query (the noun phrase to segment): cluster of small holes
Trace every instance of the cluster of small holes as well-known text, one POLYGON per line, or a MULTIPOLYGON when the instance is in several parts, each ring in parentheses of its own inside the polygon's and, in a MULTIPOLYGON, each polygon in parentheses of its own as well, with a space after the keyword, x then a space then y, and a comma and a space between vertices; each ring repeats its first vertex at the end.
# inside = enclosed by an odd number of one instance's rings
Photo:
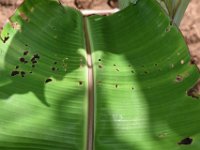
MULTIPOLYGON (((27 73, 23 70, 20 70, 20 66, 18 65, 16 65, 15 69, 11 72, 11 76, 13 77, 19 75, 21 75, 21 77, 25 77, 27 73)), ((29 51, 27 51, 27 50, 23 52, 23 56, 19 58, 19 62, 23 64, 27 64, 29 61, 27 60, 29 59, 25 57, 29 55, 29 51)), ((30 61, 32 66, 33 69, 38 62, 40 58, 41 57, 37 54, 34 54, 31 59, 30 61)), ((31 74, 32 74, 32 71, 28 72, 31 74)))

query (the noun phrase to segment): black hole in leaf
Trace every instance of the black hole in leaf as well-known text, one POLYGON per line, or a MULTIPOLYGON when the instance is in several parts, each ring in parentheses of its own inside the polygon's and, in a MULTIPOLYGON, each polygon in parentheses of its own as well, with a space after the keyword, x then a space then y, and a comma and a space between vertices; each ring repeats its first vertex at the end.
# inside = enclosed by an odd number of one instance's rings
POLYGON ((15 76, 19 74, 19 71, 12 71, 11 74, 11 76, 15 76))
POLYGON ((9 38, 9 36, 6 36, 3 41, 3 43, 7 43, 6 42, 9 38))
POLYGON ((79 85, 82 85, 83 83, 83 81, 79 81, 79 85))
POLYGON ((25 61, 25 58, 21 57, 19 60, 20 62, 25 63, 26 59, 25 61))
POLYGON ((55 71, 57 69, 54 67, 52 67, 52 71, 55 71))
POLYGON ((35 60, 31 62, 34 64, 36 64, 38 62, 35 60))
POLYGON ((18 66, 14 67, 17 69, 20 67, 18 66))
POLYGON ((188 137, 182 140, 177 144, 181 145, 190 145, 193 141, 193 139, 188 137))
POLYGON ((58 62, 54 62, 55 66, 57 63, 58 62))
POLYGON ((51 81, 53 80, 49 78, 47 79, 46 79, 45 83, 53 82, 51 81))
POLYGON ((40 56, 37 54, 36 53, 33 57, 37 59, 40 59, 40 56))
POLYGON ((25 77, 25 74, 27 74, 23 71, 21 71, 21 76, 24 77, 25 77))
POLYGON ((24 55, 27 55, 29 52, 28 51, 24 51, 24 55))
POLYGON ((32 65, 32 68, 35 68, 35 65, 32 65))
POLYGON ((97 60, 100 61, 101 61, 101 59, 97 60))
POLYGON ((32 74, 32 71, 28 72, 31 74, 32 74))

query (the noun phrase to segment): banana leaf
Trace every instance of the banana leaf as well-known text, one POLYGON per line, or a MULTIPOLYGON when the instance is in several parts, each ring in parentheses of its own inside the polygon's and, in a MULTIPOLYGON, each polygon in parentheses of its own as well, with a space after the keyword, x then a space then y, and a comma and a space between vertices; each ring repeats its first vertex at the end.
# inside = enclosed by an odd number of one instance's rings
POLYGON ((16 11, 4 28, 1 33, 0 50, 0 149, 5 150, 101 150, 115 149, 120 150, 158 150, 162 149, 169 150, 198 150, 200 137, 200 108, 199 95, 194 88, 199 79, 199 71, 192 61, 186 44, 181 33, 176 26, 170 24, 170 19, 155 0, 141 0, 117 13, 109 16, 100 16, 96 15, 85 17, 77 10, 63 6, 55 0, 26 0, 16 11))

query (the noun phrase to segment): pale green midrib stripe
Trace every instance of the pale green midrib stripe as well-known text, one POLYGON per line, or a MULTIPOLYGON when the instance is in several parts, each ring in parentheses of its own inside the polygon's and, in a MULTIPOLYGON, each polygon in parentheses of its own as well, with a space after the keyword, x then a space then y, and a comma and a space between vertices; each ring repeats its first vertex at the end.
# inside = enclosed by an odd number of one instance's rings
POLYGON ((90 31, 90 25, 88 19, 85 17, 83 17, 83 27, 85 38, 85 45, 87 54, 87 58, 88 74, 88 118, 87 139, 87 150, 93 150, 94 128, 94 94, 95 93, 94 86, 94 76, 93 65, 92 54, 92 50, 93 44, 90 31))

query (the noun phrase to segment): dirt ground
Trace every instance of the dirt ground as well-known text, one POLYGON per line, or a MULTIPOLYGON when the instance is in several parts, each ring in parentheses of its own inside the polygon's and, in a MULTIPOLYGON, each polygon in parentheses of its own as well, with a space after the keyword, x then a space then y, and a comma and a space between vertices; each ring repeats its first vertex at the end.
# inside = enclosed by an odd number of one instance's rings
MULTIPOLYGON (((200 0, 191 0, 191 3, 190 3, 183 19, 181 23, 180 28, 187 42, 192 56, 196 63, 199 67, 200 69, 200 0)), ((94 0, 92 4, 92 0, 77 0, 78 2, 76 6, 75 6, 74 1, 76 0, 60 0, 64 5, 68 5, 74 7, 79 6, 79 9, 113 9, 107 4, 107 0, 94 0)), ((1 30, 6 21, 8 17, 12 15, 15 9, 23 0, 0 0, 0 30, 1 30)), ((117 3, 115 3, 111 6, 116 7, 117 3)))

